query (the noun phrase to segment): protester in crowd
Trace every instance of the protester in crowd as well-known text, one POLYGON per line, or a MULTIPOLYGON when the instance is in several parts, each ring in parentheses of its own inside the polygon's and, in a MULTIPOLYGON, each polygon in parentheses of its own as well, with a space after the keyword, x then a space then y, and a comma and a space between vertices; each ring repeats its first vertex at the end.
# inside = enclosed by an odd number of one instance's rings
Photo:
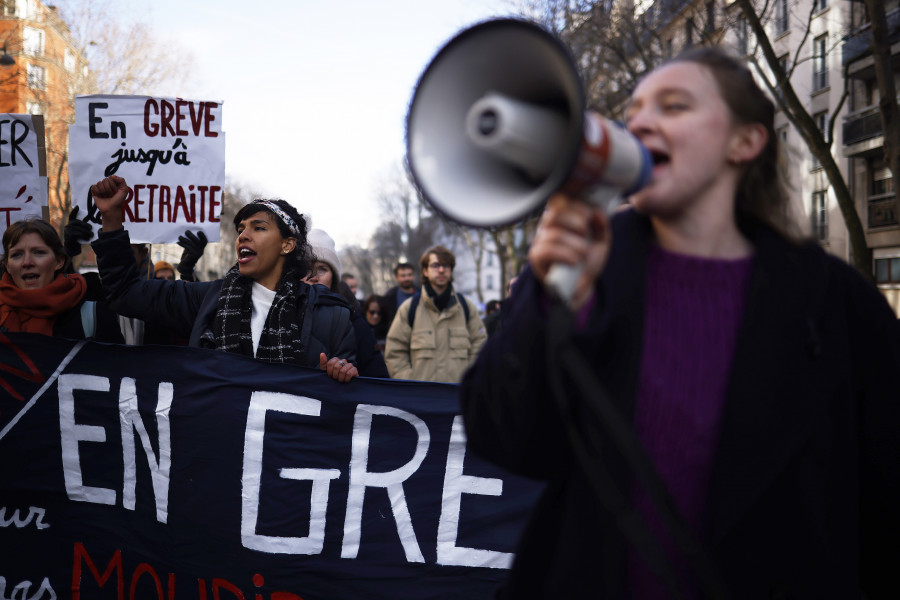
POLYGON ((399 307, 387 334, 385 357, 391 376, 395 378, 457 383, 468 365, 472 362, 486 339, 485 329, 475 304, 454 290, 452 285, 455 260, 453 253, 443 246, 433 246, 424 252, 420 261, 423 293, 418 292, 399 307))
POLYGON ((498 329, 502 326, 503 312, 503 307, 508 303, 508 299, 511 293, 512 287, 517 278, 514 276, 508 281, 506 289, 506 298, 499 301, 492 301, 488 303, 487 314, 485 320, 485 325, 488 336, 494 335, 498 329), (493 309, 491 307, 491 302, 495 302, 493 309))
POLYGON ((76 339, 92 339, 103 342, 123 343, 115 315, 105 303, 102 288, 96 274, 84 275, 68 272, 67 267, 70 260, 63 244, 53 226, 42 219, 34 218, 12 223, 5 231, 2 238, 3 254, 0 263, 0 332, 27 332, 76 339))
POLYGON ((129 237, 123 226, 122 208, 128 188, 124 178, 113 175, 91 186, 94 202, 102 217, 102 228, 92 246, 96 254, 104 288, 112 307, 121 314, 140 318, 168 327, 177 334, 188 335, 190 346, 213 348, 269 361, 323 368, 331 378, 346 382, 357 376, 355 346, 348 307, 341 297, 301 281, 311 264, 305 221, 290 204, 282 200, 256 200, 242 207, 235 216, 237 264, 220 280, 209 282, 142 280, 127 252, 129 237))
POLYGON ((171 263, 161 260, 154 263, 154 279, 161 279, 169 281, 175 281, 175 268, 171 263))
POLYGON ((486 331, 489 336, 493 334, 499 325, 499 321, 501 306, 501 301, 495 299, 487 302, 485 309, 485 315, 484 322, 486 331))
POLYGON ((346 282, 341 279, 341 262, 336 252, 334 240, 322 229, 311 229, 308 238, 315 261, 311 270, 304 281, 311 285, 322 285, 343 297, 351 307, 351 323, 356 341, 357 365, 360 376, 388 378, 389 374, 382 355, 378 350, 376 340, 373 333, 360 313, 359 304, 346 282))
POLYGON ((787 198, 781 183, 773 105, 744 66, 715 48, 691 50, 648 74, 636 88, 627 110, 627 126, 654 155, 651 183, 630 198, 632 206, 609 219, 599 210, 560 193, 546 207, 529 253, 529 268, 520 276, 503 324, 465 376, 461 390, 469 448, 510 470, 549 482, 522 540, 502 598, 668 598, 674 588, 691 598, 900 598, 896 567, 900 562, 900 348, 894 316, 879 291, 843 262, 790 234, 787 198), (549 300, 545 279, 551 264, 585 264, 573 298, 574 319, 549 300))
MULTIPOLYGON (((64 246, 67 254, 72 259, 82 252, 82 241, 91 239, 93 235, 93 226, 86 220, 77 219, 80 208, 76 206, 69 214, 68 221, 64 229, 64 246)), ((117 318, 125 345, 141 345, 145 343, 145 323, 140 319, 118 315, 117 318)), ((146 279, 155 279, 155 271, 154 264, 150 261, 148 245, 143 243, 130 244, 130 249, 140 277, 146 279)), ((69 272, 75 272, 71 268, 69 272)))
POLYGON ((383 355, 385 348, 385 341, 390 323, 386 318, 382 306, 385 303, 382 297, 374 294, 367 297, 362 305, 362 312, 365 317, 368 324, 371 327, 376 340, 376 346, 383 355))
POLYGON ((418 290, 415 284, 415 274, 414 267, 405 261, 397 264, 394 270, 394 275, 397 285, 389 289, 384 295, 384 304, 383 308, 388 326, 392 322, 399 306, 406 300, 412 297, 418 290))
POLYGON ((356 299, 358 292, 358 282, 356 276, 350 273, 341 273, 341 281, 345 283, 349 288, 353 295, 356 299))

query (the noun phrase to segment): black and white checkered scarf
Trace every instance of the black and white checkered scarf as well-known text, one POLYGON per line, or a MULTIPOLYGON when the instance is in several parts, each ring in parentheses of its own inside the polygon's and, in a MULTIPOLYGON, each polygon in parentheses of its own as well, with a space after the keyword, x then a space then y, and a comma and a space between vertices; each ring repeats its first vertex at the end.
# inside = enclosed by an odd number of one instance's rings
MULTIPOLYGON (((301 325, 305 316, 306 302, 300 297, 302 284, 298 275, 287 271, 282 277, 266 319, 255 357, 268 362, 292 363, 306 366, 307 361, 301 343, 301 325)), ((247 356, 254 356, 250 326, 252 306, 251 298, 252 280, 241 275, 236 264, 226 275, 218 298, 216 315, 211 328, 203 337, 203 347, 210 347, 247 356)))

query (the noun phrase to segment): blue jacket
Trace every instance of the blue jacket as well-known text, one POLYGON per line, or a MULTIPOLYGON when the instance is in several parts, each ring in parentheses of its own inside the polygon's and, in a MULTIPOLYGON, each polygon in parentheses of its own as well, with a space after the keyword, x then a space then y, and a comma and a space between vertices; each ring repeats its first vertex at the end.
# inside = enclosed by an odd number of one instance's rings
MULTIPOLYGON (((168 329, 177 334, 188 337, 190 346, 200 347, 201 334, 212 326, 223 280, 204 282, 145 280, 140 277, 130 249, 130 238, 125 228, 110 232, 100 232, 92 245, 96 254, 104 289, 111 306, 118 314, 128 317, 135 317, 168 329)), ((306 366, 319 367, 319 353, 323 352, 329 357, 337 356, 356 362, 356 343, 350 321, 350 311, 345 301, 338 295, 303 284, 301 288, 306 299, 306 315, 301 326, 302 347, 306 349, 306 366)))
MULTIPOLYGON (((895 317, 881 293, 847 265, 813 245, 792 245, 761 225, 749 233, 756 250, 721 421, 721 435, 711 475, 701 537, 732 598, 852 599, 900 598, 900 542, 900 333, 895 317)), ((548 353, 548 330, 541 286, 529 271, 519 279, 503 316, 505 326, 490 338, 462 382, 461 391, 469 449, 515 472, 548 482, 523 536, 502 598, 626 598, 626 541, 593 492, 587 470, 574 456, 561 411, 550 392, 548 372, 559 367, 557 356, 548 353)), ((628 210, 613 218, 611 256, 595 290, 595 303, 586 326, 572 335, 576 353, 586 358, 626 422, 633 422, 643 340, 646 253, 653 234, 648 219, 628 210)), ((588 434, 600 463, 627 498, 633 479, 591 407, 574 387, 567 387, 579 413, 571 421, 588 434)))

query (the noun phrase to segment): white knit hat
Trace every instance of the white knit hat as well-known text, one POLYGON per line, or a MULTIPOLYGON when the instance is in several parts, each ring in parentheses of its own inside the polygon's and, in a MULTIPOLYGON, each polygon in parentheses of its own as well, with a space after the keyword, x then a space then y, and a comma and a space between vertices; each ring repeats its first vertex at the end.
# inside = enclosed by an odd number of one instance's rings
POLYGON ((334 272, 334 280, 339 282, 341 275, 341 262, 335 250, 335 242, 327 233, 320 229, 311 229, 308 234, 307 239, 314 255, 316 261, 328 263, 334 272))

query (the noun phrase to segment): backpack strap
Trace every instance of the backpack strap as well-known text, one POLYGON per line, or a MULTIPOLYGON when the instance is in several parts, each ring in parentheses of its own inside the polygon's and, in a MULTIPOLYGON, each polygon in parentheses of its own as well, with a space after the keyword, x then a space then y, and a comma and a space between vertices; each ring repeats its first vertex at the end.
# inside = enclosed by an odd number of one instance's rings
MULTIPOLYGON (((416 292, 412 297, 410 308, 408 315, 408 325, 412 328, 414 323, 416 310, 421 296, 421 292, 416 292)), ((458 302, 461 304, 465 319, 466 324, 468 324, 469 318, 469 307, 467 302, 461 293, 457 293, 458 302)))
POLYGON ((81 316, 81 320, 86 340, 87 339, 95 338, 96 328, 96 301, 84 301, 81 306, 80 310, 81 316))
POLYGON ((421 291, 417 291, 412 297, 410 306, 408 314, 408 323, 411 329, 414 323, 416 311, 421 297, 421 291))
POLYGON ((469 318, 469 307, 467 302, 464 297, 461 293, 457 293, 458 300, 462 307, 465 319, 466 324, 468 324, 469 318))

